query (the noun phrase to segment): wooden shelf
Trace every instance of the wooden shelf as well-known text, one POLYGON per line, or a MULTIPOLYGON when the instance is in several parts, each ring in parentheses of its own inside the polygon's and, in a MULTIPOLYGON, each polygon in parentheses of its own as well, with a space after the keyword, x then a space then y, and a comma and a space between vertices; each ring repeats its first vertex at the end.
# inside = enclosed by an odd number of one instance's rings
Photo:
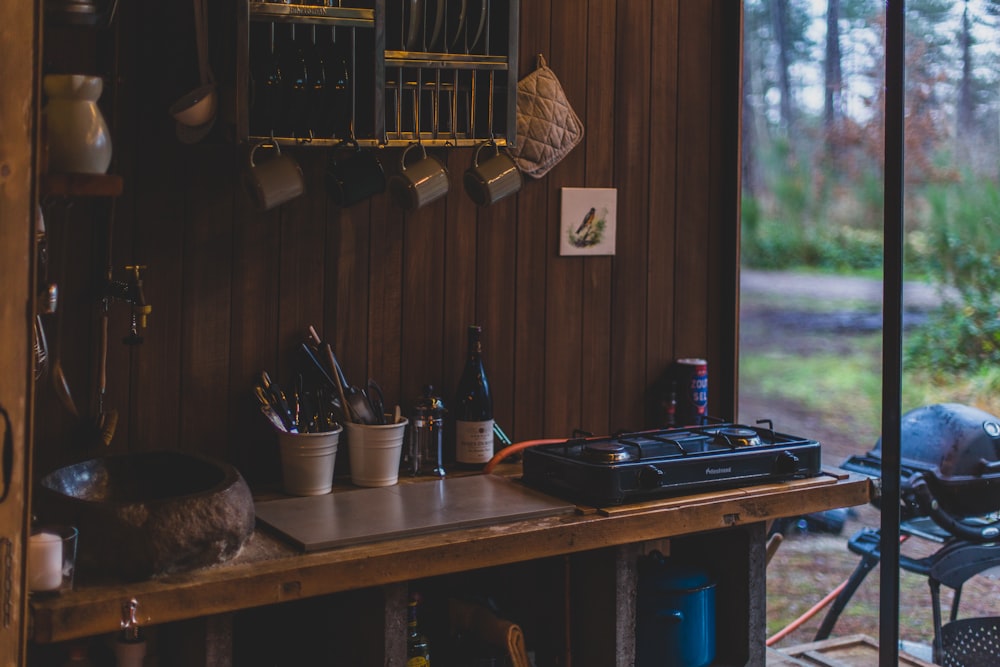
POLYGON ((121 195, 123 191, 123 179, 121 175, 109 174, 52 173, 42 175, 40 185, 42 196, 103 197, 116 197, 121 195))
POLYGON ((50 598, 31 599, 33 641, 49 643, 118 631, 122 601, 136 596, 143 611, 143 624, 167 623, 334 593, 620 545, 740 527, 787 516, 867 503, 871 497, 871 484, 867 477, 837 473, 809 479, 647 502, 613 510, 579 507, 575 513, 494 525, 472 527, 304 553, 266 530, 257 530, 237 557, 228 563, 135 583, 78 581, 74 591, 50 598))

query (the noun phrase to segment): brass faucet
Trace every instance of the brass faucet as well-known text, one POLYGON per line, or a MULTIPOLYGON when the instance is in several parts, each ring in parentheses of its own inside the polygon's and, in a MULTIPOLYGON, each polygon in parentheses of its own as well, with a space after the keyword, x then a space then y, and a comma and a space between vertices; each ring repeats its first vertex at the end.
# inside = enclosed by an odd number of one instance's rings
POLYGON ((130 291, 134 297, 129 301, 133 307, 133 314, 138 316, 139 325, 142 329, 147 327, 147 319, 153 308, 146 302, 143 290, 143 283, 140 271, 147 269, 146 265, 126 265, 125 270, 134 272, 130 284, 130 291))
POLYGON ((148 317, 152 310, 151 305, 147 303, 144 294, 141 271, 147 269, 147 265, 125 265, 125 270, 132 273, 126 281, 114 280, 109 280, 106 285, 105 294, 105 309, 109 300, 114 299, 126 302, 131 306, 131 326, 129 334, 123 339, 123 343, 130 345, 142 343, 143 339, 138 332, 138 328, 146 328, 148 323, 148 317))

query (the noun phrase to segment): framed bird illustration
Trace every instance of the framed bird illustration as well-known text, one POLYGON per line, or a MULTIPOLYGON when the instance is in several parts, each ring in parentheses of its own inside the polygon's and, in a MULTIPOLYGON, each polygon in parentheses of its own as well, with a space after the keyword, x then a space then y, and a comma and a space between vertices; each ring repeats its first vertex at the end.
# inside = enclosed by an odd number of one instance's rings
POLYGON ((560 255, 615 255, 617 188, 585 188, 563 187, 561 191, 561 218, 560 255))

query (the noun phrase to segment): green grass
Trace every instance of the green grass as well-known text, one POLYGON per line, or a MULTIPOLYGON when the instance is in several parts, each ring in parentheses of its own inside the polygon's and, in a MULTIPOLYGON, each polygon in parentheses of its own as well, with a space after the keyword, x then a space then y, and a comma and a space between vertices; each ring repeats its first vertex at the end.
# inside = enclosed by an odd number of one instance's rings
POLYGON ((818 352, 803 356, 793 351, 777 349, 758 354, 740 355, 740 376, 742 386, 752 386, 761 396, 795 401, 815 412, 833 418, 847 413, 859 422, 873 426, 877 424, 881 390, 879 352, 881 340, 877 334, 854 338, 857 342, 852 353, 818 352))
MULTIPOLYGON (((851 352, 813 352, 805 356, 788 350, 776 349, 740 356, 740 381, 742 387, 750 387, 762 397, 793 401, 831 420, 850 414, 855 424, 862 425, 877 433, 880 427, 881 411, 881 333, 851 336, 851 352)), ((902 411, 934 403, 956 402, 975 406, 993 414, 1000 414, 1000 369, 992 369, 969 376, 946 375, 934 376, 924 373, 908 373, 905 368, 902 389, 902 411)))

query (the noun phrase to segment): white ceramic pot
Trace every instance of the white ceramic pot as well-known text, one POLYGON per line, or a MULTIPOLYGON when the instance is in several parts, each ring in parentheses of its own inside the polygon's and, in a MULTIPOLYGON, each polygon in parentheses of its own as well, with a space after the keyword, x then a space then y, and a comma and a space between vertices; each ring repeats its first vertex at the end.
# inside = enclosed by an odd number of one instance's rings
POLYGON ((110 163, 112 151, 110 134, 104 118, 97 104, 103 89, 103 82, 100 77, 76 74, 50 74, 43 77, 43 88, 48 99, 44 110, 49 166, 51 172, 101 174, 106 173, 110 163))

